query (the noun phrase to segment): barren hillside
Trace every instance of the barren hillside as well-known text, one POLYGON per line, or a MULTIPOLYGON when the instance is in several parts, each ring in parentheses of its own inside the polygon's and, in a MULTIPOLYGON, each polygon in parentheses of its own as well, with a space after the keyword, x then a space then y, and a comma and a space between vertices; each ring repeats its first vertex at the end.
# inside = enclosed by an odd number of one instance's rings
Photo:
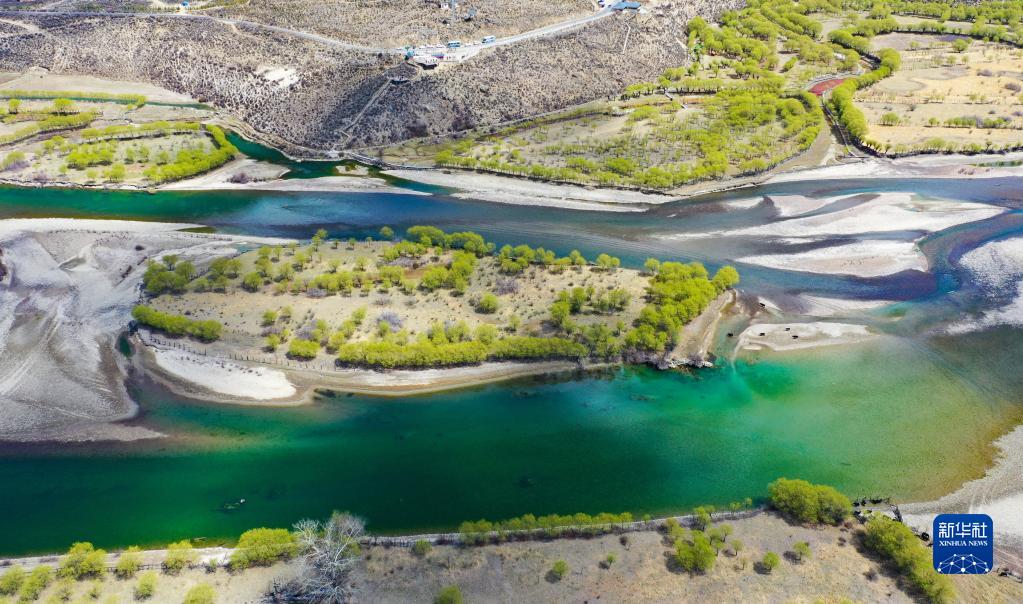
POLYGON ((357 52, 287 34, 209 20, 147 17, 7 16, 30 26, 24 32, 0 37, 0 70, 19 71, 36 65, 58 73, 75 73, 149 82, 189 95, 238 117, 279 145, 323 150, 388 143, 411 137, 449 132, 529 116, 617 93, 625 84, 648 79, 665 68, 688 61, 682 42, 686 20, 698 14, 711 17, 738 4, 739 0, 722 3, 701 0, 683 5, 663 5, 650 14, 615 16, 555 37, 537 39, 486 51, 460 64, 444 64, 433 72, 420 72, 397 56, 357 52))

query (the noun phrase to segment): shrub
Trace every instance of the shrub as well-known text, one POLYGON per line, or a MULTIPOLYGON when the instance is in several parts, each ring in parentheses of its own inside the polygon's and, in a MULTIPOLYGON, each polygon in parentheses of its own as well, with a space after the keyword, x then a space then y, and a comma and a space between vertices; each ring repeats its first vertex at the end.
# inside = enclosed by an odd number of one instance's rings
POLYGON ((812 555, 811 549, 807 541, 801 541, 794 544, 792 551, 798 561, 802 561, 803 559, 811 557, 812 555))
POLYGON ((0 595, 12 595, 18 592, 25 580, 26 574, 22 566, 18 565, 9 567, 0 577, 0 595))
POLYGON ((774 552, 769 551, 762 557, 761 564, 766 573, 771 573, 780 563, 780 557, 774 552))
POLYGON ((292 558, 297 552, 297 542, 294 535, 286 529, 255 528, 245 532, 240 537, 236 548, 231 557, 230 563, 233 568, 237 569, 252 566, 265 566, 277 561, 292 558))
POLYGON ((492 314, 498 310, 498 300, 496 296, 490 293, 486 293, 479 300, 476 307, 477 312, 485 314, 492 314))
POLYGON ((815 485, 803 480, 780 478, 768 486, 771 503, 779 512, 793 520, 806 523, 823 523, 837 525, 851 514, 851 501, 832 487, 824 485, 815 485))
POLYGON ((163 565, 164 570, 170 574, 174 574, 191 564, 196 560, 197 555, 189 540, 183 540, 179 542, 172 543, 167 546, 167 553, 163 565))
POLYGON ((716 558, 716 553, 705 534, 700 531, 692 531, 692 543, 681 539, 677 540, 675 544, 676 552, 676 560, 680 567, 691 573, 696 572, 705 573, 713 568, 716 558))
POLYGON ((100 575, 106 570, 106 552, 101 549, 95 549, 91 543, 85 542, 77 542, 72 545, 59 567, 57 573, 59 577, 74 579, 100 575))
POLYGON ((138 581, 133 589, 134 598, 137 600, 144 600, 152 597, 156 592, 157 575, 155 571, 146 571, 140 575, 138 581))
POLYGON ((19 598, 21 602, 37 600, 44 589, 48 586, 52 579, 53 574, 51 566, 43 566, 35 567, 23 582, 19 592, 19 598))
POLYGON ((115 568, 115 572, 121 579, 133 578, 140 568, 142 562, 138 547, 132 546, 120 555, 115 568))
POLYGON ((550 570, 551 575, 557 580, 561 580, 567 574, 569 570, 569 566, 565 560, 556 560, 553 564, 550 570))
POLYGON ((134 306, 132 313, 133 318, 142 324, 172 335, 189 335, 205 341, 211 341, 219 339, 222 329, 222 324, 212 320, 194 320, 184 316, 165 313, 156 310, 151 307, 143 305, 134 306))
POLYGON ((950 603, 955 597, 955 591, 950 579, 934 570, 930 553, 911 530, 904 525, 885 516, 878 515, 873 517, 867 522, 864 543, 867 547, 887 559, 909 582, 918 591, 929 601, 938 604, 950 603))
POLYGON ((193 586, 186 594, 182 604, 213 604, 215 599, 215 593, 214 589, 210 584, 203 583, 193 586))
POLYGON ((413 554, 419 557, 423 557, 429 553, 432 549, 431 545, 427 540, 421 539, 415 542, 412 547, 411 550, 413 554))
POLYGON ((434 604, 462 604, 464 601, 460 588, 456 585, 450 585, 443 588, 434 599, 434 604))
POLYGON ((288 355, 295 358, 304 359, 311 359, 317 356, 320 347, 319 342, 295 338, 289 343, 288 355))

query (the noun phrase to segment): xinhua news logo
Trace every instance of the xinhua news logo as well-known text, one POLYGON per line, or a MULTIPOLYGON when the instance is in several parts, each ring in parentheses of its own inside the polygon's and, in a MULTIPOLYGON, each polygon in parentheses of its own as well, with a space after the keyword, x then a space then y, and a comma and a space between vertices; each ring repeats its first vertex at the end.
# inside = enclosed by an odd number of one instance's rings
POLYGON ((933 565, 940 574, 986 574, 994 567, 993 538, 993 522, 990 516, 983 514, 941 514, 936 517, 933 524, 933 565))

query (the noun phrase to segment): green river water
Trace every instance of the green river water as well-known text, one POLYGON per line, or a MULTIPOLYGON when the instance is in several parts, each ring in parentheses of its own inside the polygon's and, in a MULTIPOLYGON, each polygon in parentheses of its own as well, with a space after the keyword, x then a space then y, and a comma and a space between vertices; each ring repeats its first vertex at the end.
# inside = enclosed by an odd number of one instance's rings
MULTIPOLYGON (((756 353, 731 362, 724 338, 718 367, 692 374, 628 368, 591 374, 528 379, 400 400, 347 396, 321 399, 306 407, 266 408, 220 405, 183 399, 145 381, 128 382, 142 412, 134 422, 169 434, 169 438, 130 444, 8 444, 0 447, 0 554, 55 551, 83 539, 108 547, 202 537, 211 544, 256 526, 287 526, 304 517, 325 517, 333 509, 347 509, 366 517, 370 532, 405 533, 455 528, 461 520, 549 513, 620 511, 655 515, 764 495, 767 482, 784 475, 833 484, 852 496, 888 495, 905 500, 935 497, 982 473, 992 458, 991 440, 1020 421, 1023 380, 1015 366, 1023 351, 1020 329, 1006 327, 954 336, 939 335, 931 328, 978 303, 965 295, 954 257, 991 239, 1020 234, 1023 222, 1014 210, 1004 216, 944 234, 926 245, 934 270, 871 280, 789 273, 740 265, 744 290, 781 296, 792 293, 909 300, 870 319, 884 335, 866 344, 781 354, 756 353)), ((446 228, 476 228, 497 241, 614 252, 633 267, 648 256, 703 259, 713 266, 729 259, 744 242, 666 243, 653 235, 692 228, 722 228, 767 220, 760 210, 721 212, 710 202, 702 212, 683 204, 633 216, 492 205, 437 196, 219 193, 143 194, 5 189, 0 192, 0 217, 35 216, 116 217, 202 223, 233 232, 304 237, 321 225, 336 236, 369 234, 384 224, 434 223, 446 228)), ((949 181, 911 184, 963 198, 1004 199, 1002 184, 949 181)), ((780 187, 781 192, 827 194, 866 191, 876 183, 847 182, 819 191, 806 184, 780 187)))

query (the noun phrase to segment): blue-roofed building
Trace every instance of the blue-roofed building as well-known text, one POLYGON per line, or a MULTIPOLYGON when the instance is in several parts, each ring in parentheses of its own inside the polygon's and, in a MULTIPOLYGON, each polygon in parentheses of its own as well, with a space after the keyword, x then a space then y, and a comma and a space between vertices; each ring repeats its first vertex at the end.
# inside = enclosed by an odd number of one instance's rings
POLYGON ((616 3, 611 6, 611 9, 615 11, 634 10, 639 10, 642 5, 638 2, 629 0, 625 0, 616 3))

